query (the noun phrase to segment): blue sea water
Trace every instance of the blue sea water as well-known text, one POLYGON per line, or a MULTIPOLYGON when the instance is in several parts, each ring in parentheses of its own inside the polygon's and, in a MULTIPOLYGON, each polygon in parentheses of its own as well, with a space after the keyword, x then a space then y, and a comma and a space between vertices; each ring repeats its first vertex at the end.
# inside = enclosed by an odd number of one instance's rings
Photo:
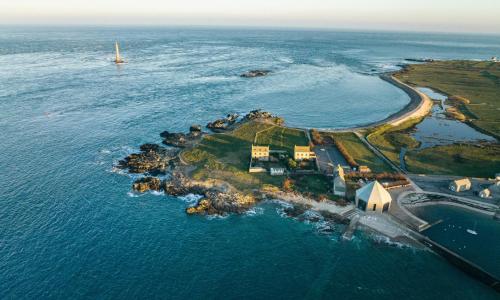
POLYGON ((411 209, 415 214, 430 223, 439 222, 422 233, 478 265, 495 276, 500 277, 500 240, 498 236, 500 233, 500 221, 492 219, 492 216, 462 208, 448 205, 435 205, 427 207, 418 207, 411 209), (471 234, 466 230, 474 230, 477 234, 471 234))
POLYGON ((265 203, 252 214, 222 218, 189 217, 184 212, 190 200, 154 194, 136 195, 130 192, 131 176, 113 170, 114 163, 146 142, 159 142, 159 132, 166 130, 186 130, 191 123, 203 123, 230 112, 245 112, 256 107, 270 110, 286 118, 288 125, 326 128, 354 126, 380 120, 404 107, 409 100, 404 93, 378 78, 374 73, 397 69, 404 58, 483 59, 500 54, 500 37, 494 36, 420 34, 414 33, 308 31, 201 28, 152 28, 72 27, 68 28, 0 27, 0 298, 32 299, 241 298, 259 299, 263 298, 426 299, 498 299, 494 291, 469 277, 430 252, 390 244, 376 236, 358 232, 352 242, 340 241, 341 227, 329 235, 320 234, 316 224, 281 217, 279 203, 265 203), (120 40, 126 64, 118 66, 111 63, 114 40, 120 40), (256 68, 273 70, 269 77, 241 79, 239 73, 256 68))

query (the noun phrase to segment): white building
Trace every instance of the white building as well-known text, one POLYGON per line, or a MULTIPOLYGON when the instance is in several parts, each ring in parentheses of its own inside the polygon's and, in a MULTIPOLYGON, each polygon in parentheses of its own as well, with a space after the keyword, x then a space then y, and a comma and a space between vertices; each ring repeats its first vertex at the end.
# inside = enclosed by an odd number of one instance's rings
POLYGON ((357 207, 365 211, 374 211, 380 213, 386 212, 389 210, 392 200, 391 196, 378 181, 374 181, 362 187, 356 191, 355 202, 357 207))
POLYGON ((273 176, 281 176, 285 174, 285 168, 270 168, 270 175, 273 176))

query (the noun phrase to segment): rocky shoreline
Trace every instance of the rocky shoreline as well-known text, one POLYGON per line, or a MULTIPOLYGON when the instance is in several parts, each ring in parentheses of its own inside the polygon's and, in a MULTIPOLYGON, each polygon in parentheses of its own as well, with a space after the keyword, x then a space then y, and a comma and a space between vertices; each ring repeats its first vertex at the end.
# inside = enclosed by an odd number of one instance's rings
MULTIPOLYGON (((192 125, 187 133, 177 133, 165 131, 160 134, 163 139, 162 143, 168 147, 150 143, 140 146, 140 152, 131 154, 118 162, 117 167, 132 173, 146 175, 136 180, 132 185, 133 190, 140 193, 151 191, 163 192, 173 196, 185 196, 191 194, 203 195, 201 199, 193 206, 186 209, 187 214, 216 215, 225 215, 231 213, 243 213, 249 210, 259 201, 263 199, 263 195, 256 195, 241 192, 225 182, 211 179, 207 180, 196 180, 191 178, 187 170, 190 166, 183 165, 179 155, 182 149, 195 146, 205 134, 200 125, 192 125), (160 179, 157 175, 168 175, 165 179, 160 179)), ((263 121, 270 120, 282 122, 282 119, 262 110, 253 110, 238 121, 239 114, 228 114, 226 117, 207 124, 207 128, 217 132, 232 129, 233 126, 252 120, 259 119, 263 121)))

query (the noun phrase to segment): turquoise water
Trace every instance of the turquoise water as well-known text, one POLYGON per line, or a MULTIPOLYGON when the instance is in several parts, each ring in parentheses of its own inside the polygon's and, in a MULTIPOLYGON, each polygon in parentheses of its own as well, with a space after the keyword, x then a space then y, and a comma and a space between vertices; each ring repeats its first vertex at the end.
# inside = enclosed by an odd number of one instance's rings
POLYGON ((3 28, 0 33, 0 183, 0 298, 52 299, 213 298, 391 298, 430 299, 436 298, 495 299, 498 295, 429 252, 389 244, 375 237, 358 232, 353 242, 339 242, 340 226, 330 235, 319 234, 318 225, 281 217, 278 204, 265 204, 253 214, 217 219, 186 216, 184 212, 190 200, 151 194, 140 196, 129 193, 132 177, 114 171, 113 164, 145 142, 159 142, 159 133, 164 130, 185 130, 193 122, 204 123, 229 112, 242 112, 259 107, 270 109, 286 118, 289 124, 299 126, 346 127, 379 120, 402 108, 409 100, 405 94, 371 74, 394 69, 407 57, 464 58, 487 58, 500 51, 499 37, 386 33, 336 32, 176 28, 3 28), (124 57, 129 63, 118 67, 110 63, 115 38, 120 40, 124 57), (249 80, 239 78, 239 73, 256 68, 273 70, 271 76, 249 80))

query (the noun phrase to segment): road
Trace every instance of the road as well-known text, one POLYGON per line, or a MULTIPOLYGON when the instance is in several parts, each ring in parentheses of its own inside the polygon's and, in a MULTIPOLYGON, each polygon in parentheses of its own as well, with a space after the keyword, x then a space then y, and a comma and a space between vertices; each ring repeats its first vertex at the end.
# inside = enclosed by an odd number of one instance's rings
POLYGON ((329 175, 333 173, 333 168, 338 165, 344 166, 348 166, 347 162, 345 159, 335 146, 331 145, 318 146, 313 149, 316 154, 318 164, 321 172, 329 175))

